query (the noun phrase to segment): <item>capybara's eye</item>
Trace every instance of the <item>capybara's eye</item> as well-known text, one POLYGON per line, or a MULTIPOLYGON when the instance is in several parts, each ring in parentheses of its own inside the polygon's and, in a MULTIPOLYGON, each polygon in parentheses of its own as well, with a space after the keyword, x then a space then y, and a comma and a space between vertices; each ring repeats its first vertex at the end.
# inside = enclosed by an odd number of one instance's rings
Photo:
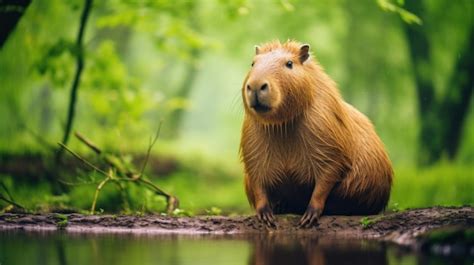
POLYGON ((255 62, 252 62, 251 65, 253 67, 255 62))
POLYGON ((286 67, 290 69, 292 69, 293 65, 293 63, 290 59, 286 64, 286 67))

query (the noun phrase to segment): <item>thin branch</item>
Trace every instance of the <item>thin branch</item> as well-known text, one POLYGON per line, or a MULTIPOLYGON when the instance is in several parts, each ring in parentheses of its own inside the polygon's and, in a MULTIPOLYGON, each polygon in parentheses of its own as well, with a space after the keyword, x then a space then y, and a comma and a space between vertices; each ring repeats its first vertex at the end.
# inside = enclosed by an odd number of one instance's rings
POLYGON ((60 179, 58 179, 58 183, 59 182, 66 185, 70 186, 74 186, 91 185, 96 185, 100 183, 99 181, 94 181, 86 182, 88 181, 80 182, 71 182, 60 179))
POLYGON ((154 189, 157 194, 164 196, 167 198, 171 197, 172 196, 165 192, 157 186, 152 182, 146 179, 140 178, 136 180, 140 182, 141 182, 149 186, 153 189, 154 189))
POLYGON ((10 204, 15 206, 15 207, 23 209, 27 209, 26 208, 11 200, 7 198, 5 198, 0 192, 0 200, 2 200, 10 204))
POLYGON ((104 175, 104 176, 108 176, 108 173, 107 173, 94 165, 85 159, 81 157, 81 156, 70 149, 65 145, 62 143, 58 143, 60 146, 71 154, 78 159, 91 168, 104 175))
POLYGON ((108 175, 106 172, 107 177, 102 181, 99 184, 96 189, 90 212, 90 214, 94 214, 97 200, 100 192, 103 187, 108 181, 112 179, 112 174, 111 169, 108 175))
POLYGON ((150 155, 151 151, 157 140, 161 131, 162 121, 160 121, 159 124, 158 128, 155 135, 153 139, 151 139, 150 143, 147 150, 146 156, 139 174, 138 177, 141 177, 143 174, 148 162, 150 155))
POLYGON ((101 149, 90 140, 88 139, 78 132, 74 132, 75 136, 82 142, 94 151, 95 153, 100 154, 102 153, 101 149))
POLYGON ((0 180, 0 185, 8 196, 10 200, 14 200, 13 196, 11 194, 5 184, 1 181, 0 180))

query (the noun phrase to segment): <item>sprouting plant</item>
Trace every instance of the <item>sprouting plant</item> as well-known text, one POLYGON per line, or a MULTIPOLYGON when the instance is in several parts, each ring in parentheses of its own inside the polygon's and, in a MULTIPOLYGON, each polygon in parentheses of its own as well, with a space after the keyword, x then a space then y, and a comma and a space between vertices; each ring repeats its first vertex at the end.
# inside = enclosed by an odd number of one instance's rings
POLYGON ((364 229, 369 228, 374 222, 373 220, 366 216, 367 217, 363 217, 360 221, 360 223, 364 229))
POLYGON ((63 214, 55 214, 56 221, 56 225, 58 229, 62 230, 66 228, 68 224, 68 216, 63 214))
POLYGON ((382 220, 383 216, 382 215, 380 216, 368 217, 368 216, 361 218, 360 223, 364 229, 370 228, 372 225, 382 220))

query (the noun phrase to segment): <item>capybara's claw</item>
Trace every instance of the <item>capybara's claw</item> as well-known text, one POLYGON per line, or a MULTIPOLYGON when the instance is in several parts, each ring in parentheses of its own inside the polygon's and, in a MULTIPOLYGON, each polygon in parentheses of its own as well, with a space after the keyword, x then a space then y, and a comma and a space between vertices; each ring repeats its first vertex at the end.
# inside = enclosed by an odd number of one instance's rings
POLYGON ((298 227, 303 228, 309 228, 316 225, 319 218, 322 212, 322 210, 318 208, 316 208, 309 206, 306 211, 304 215, 302 217, 299 222, 298 227))
POLYGON ((275 228, 276 227, 274 218, 273 213, 270 207, 268 205, 257 210, 257 218, 268 227, 273 228, 275 228))

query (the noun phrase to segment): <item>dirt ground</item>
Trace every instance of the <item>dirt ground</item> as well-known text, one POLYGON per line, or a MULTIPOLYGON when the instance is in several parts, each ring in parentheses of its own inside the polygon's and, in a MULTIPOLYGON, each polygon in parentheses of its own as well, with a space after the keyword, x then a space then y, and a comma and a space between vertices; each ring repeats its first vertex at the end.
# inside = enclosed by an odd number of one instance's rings
POLYGON ((240 216, 234 217, 212 216, 182 217, 172 217, 157 215, 136 216, 126 215, 105 215, 57 214, 53 213, 43 214, 21 214, 5 213, 0 215, 0 230, 24 230, 29 231, 62 230, 72 233, 119 233, 142 234, 232 234, 237 235, 267 233, 280 234, 293 234, 341 237, 342 238, 369 238, 392 242, 406 246, 415 246, 424 233, 441 228, 454 227, 464 229, 474 229, 474 207, 465 207, 437 207, 409 210, 400 212, 368 217, 358 216, 325 216, 321 217, 317 226, 307 229, 300 229, 296 227, 300 216, 289 215, 277 216, 277 229, 268 228, 257 220, 255 216, 240 216))

